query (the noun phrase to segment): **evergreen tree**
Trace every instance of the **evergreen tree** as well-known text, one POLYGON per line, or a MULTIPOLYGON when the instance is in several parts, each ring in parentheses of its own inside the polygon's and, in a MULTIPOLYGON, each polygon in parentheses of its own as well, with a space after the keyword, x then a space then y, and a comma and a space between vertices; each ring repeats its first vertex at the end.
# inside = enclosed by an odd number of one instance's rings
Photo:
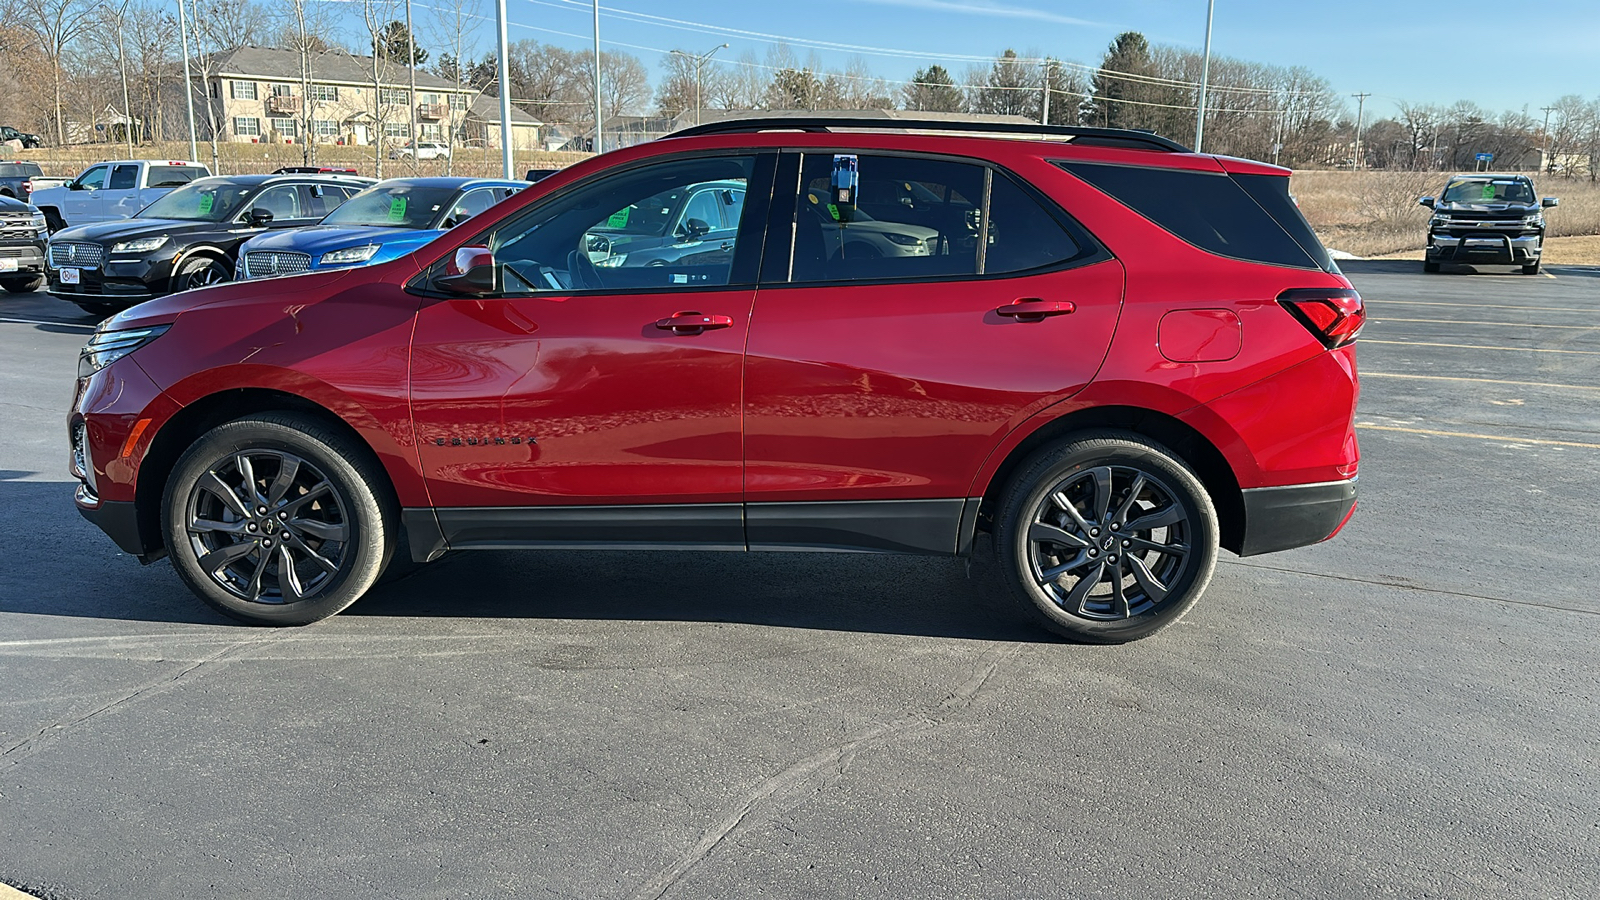
POLYGON ((964 99, 949 72, 941 66, 935 64, 913 74, 912 84, 905 85, 902 90, 905 108, 909 110, 954 113, 962 112, 964 108, 964 99))
POLYGON ((429 51, 416 46, 412 36, 402 21, 395 20, 387 24, 374 38, 374 55, 399 63, 419 66, 429 58, 429 51))
POLYGON ((974 91, 972 107, 973 112, 996 115, 1020 115, 1034 118, 1038 116, 1041 96, 1032 66, 1018 58, 1014 50, 1008 48, 992 65, 985 79, 974 91))
POLYGON ((1165 93, 1158 85, 1144 80, 1156 74, 1148 41, 1139 32, 1126 32, 1114 38, 1093 80, 1093 97, 1089 109, 1089 124, 1101 127, 1126 128, 1152 128, 1159 120, 1157 108, 1146 104, 1161 102, 1165 93))

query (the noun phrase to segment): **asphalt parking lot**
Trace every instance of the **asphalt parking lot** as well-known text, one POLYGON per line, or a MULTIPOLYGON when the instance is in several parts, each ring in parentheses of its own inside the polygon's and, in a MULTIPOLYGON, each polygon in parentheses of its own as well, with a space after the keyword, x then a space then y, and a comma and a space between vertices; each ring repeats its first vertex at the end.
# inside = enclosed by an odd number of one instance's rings
POLYGON ((1600 269, 1552 268, 1551 277, 1421 272, 1419 262, 1346 263, 1373 316, 1360 344, 1362 493, 1357 517, 1335 542, 1243 561, 1225 555, 1207 596, 1182 624, 1143 643, 1106 649, 1059 644, 1012 613, 986 561, 788 554, 488 553, 447 558, 312 628, 267 631, 226 623, 193 598, 165 563, 142 568, 72 510, 63 422, 86 319, 44 294, 0 297, 0 879, 49 898, 378 897, 750 898, 895 897, 1591 897, 1600 878, 1600 558, 1593 540, 1600 488, 1600 269))

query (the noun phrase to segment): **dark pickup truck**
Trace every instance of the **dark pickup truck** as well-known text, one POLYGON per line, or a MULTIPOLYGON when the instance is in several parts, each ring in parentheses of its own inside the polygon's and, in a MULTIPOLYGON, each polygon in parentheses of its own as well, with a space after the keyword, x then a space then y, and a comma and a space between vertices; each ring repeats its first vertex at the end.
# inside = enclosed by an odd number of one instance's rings
POLYGON ((1520 266, 1524 275, 1539 273, 1545 227, 1544 209, 1559 205, 1555 197, 1536 199, 1532 180, 1527 175, 1513 174, 1472 173, 1452 175, 1440 197, 1421 197, 1418 203, 1432 210, 1423 271, 1438 272, 1442 263, 1499 264, 1520 266))
POLYGON ((9 292, 33 291, 43 283, 44 261, 48 233, 43 215, 35 208, 21 200, 0 196, 0 289, 9 292))
POLYGON ((37 163, 18 160, 16 161, 0 161, 0 195, 28 201, 32 190, 32 179, 43 176, 42 170, 37 163))

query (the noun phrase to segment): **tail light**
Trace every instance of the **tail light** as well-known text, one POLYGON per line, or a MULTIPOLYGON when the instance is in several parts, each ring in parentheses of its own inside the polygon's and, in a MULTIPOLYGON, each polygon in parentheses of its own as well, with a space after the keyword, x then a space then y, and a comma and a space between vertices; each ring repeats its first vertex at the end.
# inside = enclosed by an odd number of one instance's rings
POLYGON ((1364 305, 1358 293, 1350 289, 1290 289, 1279 295, 1278 302, 1330 349, 1345 345, 1354 341, 1367 320, 1364 305))

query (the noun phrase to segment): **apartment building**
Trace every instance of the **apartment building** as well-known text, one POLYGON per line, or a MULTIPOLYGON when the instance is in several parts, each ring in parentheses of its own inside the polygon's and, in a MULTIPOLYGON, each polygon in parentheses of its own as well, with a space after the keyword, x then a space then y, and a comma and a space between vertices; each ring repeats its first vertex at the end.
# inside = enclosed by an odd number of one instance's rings
MULTIPOLYGON (((311 56, 309 91, 302 76, 302 57, 296 50, 246 46, 201 60, 193 74, 202 81, 210 115, 201 107, 196 109, 196 126, 208 140, 213 126, 220 140, 239 142, 306 142, 368 146, 376 142, 397 146, 411 140, 414 108, 417 140, 444 141, 448 132, 458 141, 483 133, 488 125, 498 141, 499 123, 497 108, 486 122, 489 105, 482 104, 476 89, 461 86, 420 69, 415 72, 415 97, 412 92, 412 73, 407 67, 380 60, 375 85, 372 58, 334 50, 311 56)), ((512 143, 521 150, 539 146, 539 122, 519 110, 512 111, 512 143)))

